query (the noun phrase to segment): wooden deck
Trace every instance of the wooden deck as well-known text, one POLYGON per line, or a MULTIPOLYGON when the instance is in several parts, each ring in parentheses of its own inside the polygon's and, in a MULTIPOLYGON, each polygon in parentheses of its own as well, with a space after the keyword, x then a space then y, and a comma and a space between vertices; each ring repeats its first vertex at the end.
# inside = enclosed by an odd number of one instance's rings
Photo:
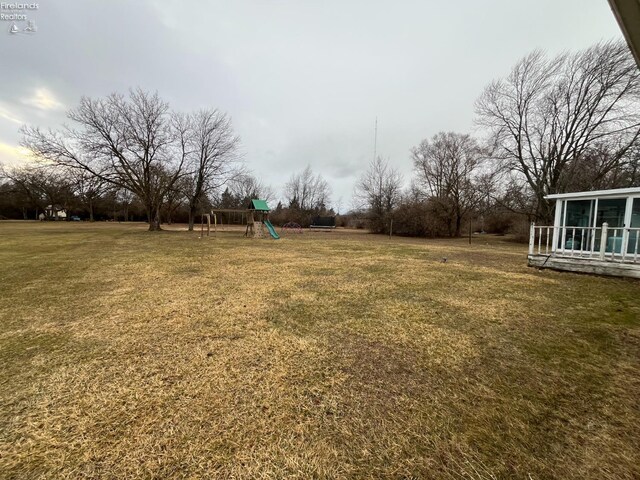
POLYGON ((627 263, 612 261, 604 261, 597 259, 578 257, 538 254, 528 254, 528 265, 533 267, 544 268, 549 268, 555 270, 594 274, 601 275, 636 278, 640 279, 640 263, 627 263))

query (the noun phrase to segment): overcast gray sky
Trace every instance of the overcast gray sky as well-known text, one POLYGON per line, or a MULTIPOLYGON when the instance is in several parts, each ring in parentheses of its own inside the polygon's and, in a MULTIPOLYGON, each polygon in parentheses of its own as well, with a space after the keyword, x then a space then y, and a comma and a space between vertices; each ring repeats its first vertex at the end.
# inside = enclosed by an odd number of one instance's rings
POLYGON ((3 68, 0 95, 0 160, 15 161, 20 155, 18 130, 22 122, 53 127, 63 123, 65 110, 76 105, 81 95, 102 96, 136 86, 158 92, 176 110, 216 107, 228 112, 242 141, 244 157, 252 172, 280 193, 288 177, 308 164, 330 182, 334 206, 341 199, 342 211, 349 207, 354 184, 373 157, 374 123, 378 116, 378 153, 409 177, 411 171, 410 148, 439 131, 473 132, 474 102, 488 81, 508 73, 512 64, 537 47, 553 53, 584 48, 600 40, 622 37, 606 0, 497 0, 423 1, 328 0, 252 1, 74 0, 39 0, 39 10, 27 13, 36 23, 38 33, 9 35, 10 21, 0 21, 0 56, 3 68))

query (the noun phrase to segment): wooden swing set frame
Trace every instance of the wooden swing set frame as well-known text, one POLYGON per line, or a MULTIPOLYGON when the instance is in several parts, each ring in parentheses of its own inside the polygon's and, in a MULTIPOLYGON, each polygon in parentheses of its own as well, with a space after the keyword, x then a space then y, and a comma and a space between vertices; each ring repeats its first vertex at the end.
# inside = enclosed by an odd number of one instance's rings
POLYGON ((211 225, 211 221, 213 216, 214 234, 217 238, 217 216, 214 212, 210 214, 202 214, 201 219, 201 238, 204 237, 204 233, 205 219, 206 221, 207 231, 206 235, 210 237, 211 225))

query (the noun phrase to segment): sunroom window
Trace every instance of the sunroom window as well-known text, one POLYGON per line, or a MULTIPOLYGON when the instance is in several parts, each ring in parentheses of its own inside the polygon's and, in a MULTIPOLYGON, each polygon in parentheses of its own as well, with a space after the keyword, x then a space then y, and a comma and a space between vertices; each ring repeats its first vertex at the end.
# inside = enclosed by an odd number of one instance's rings
POLYGON ((640 229, 640 198, 636 198, 633 200, 630 226, 629 237, 627 247, 627 253, 633 254, 637 253, 640 254, 640 238, 639 240, 640 232, 632 229, 640 229))
POLYGON ((564 249, 579 250, 587 249, 591 241, 591 237, 592 233, 589 229, 593 224, 594 200, 570 200, 565 202, 566 204, 564 215, 564 224, 567 228, 563 236, 560 241, 564 243, 564 249))
MULTIPOLYGON (((608 225, 608 230, 606 252, 620 253, 622 249, 624 220, 627 198, 618 198, 616 199, 599 199, 597 207, 596 227, 601 227, 605 221, 608 225)), ((600 235, 598 231, 596 241, 599 245, 600 235)))

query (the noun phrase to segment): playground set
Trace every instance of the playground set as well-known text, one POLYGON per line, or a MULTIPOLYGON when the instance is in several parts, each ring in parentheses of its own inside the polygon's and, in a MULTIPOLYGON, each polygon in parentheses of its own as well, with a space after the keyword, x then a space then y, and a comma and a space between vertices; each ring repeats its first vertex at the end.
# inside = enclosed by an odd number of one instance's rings
POLYGON ((293 233, 298 234, 302 234, 303 232, 302 227, 300 224, 293 222, 288 222, 282 226, 282 230, 281 230, 283 234, 293 233))
POLYGON ((243 221, 246 217, 246 227, 244 236, 251 238, 265 238, 265 228, 269 235, 274 239, 281 238, 269 220, 269 214, 270 210, 265 200, 256 199, 252 199, 247 209, 212 209, 209 214, 203 214, 201 220, 201 236, 205 235, 205 224, 206 226, 206 236, 210 235, 212 221, 214 228, 214 234, 217 234, 218 220, 218 216, 224 214, 231 214, 235 215, 240 214, 243 221))

